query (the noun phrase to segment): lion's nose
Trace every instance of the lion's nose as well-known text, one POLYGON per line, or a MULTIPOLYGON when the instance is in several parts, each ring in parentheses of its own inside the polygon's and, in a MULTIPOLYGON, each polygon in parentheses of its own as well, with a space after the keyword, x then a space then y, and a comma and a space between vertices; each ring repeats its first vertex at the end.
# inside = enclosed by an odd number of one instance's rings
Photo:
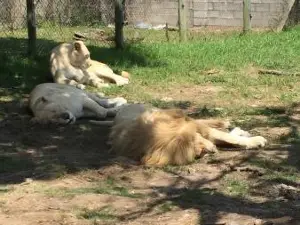
POLYGON ((61 114, 60 117, 65 120, 71 119, 70 118, 70 114, 67 112, 65 112, 61 114))

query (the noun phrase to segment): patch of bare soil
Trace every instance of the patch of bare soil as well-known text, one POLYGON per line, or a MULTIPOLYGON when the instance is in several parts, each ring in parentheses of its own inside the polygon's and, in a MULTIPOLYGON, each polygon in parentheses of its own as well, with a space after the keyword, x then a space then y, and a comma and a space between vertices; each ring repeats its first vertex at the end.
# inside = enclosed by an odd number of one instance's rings
MULTIPOLYGON (((109 129, 91 124, 87 121, 79 121, 75 125, 63 127, 35 125, 29 123, 30 116, 14 103, 1 103, 0 109, 4 117, 0 123, 0 224, 10 225, 65 224, 71 225, 106 224, 118 224, 129 225, 142 224, 177 225, 188 224, 226 224, 251 225, 269 221, 275 224, 299 224, 300 200, 283 195, 277 187, 281 183, 299 190, 300 186, 299 173, 299 145, 270 144, 267 148, 255 150, 235 149, 221 149, 220 153, 202 158, 192 164, 180 167, 146 168, 125 158, 116 157, 108 152, 105 143, 109 129)), ((255 130, 254 133, 263 135, 268 132, 268 137, 275 140, 286 134, 285 128, 270 127, 265 130, 255 130)), ((202 91, 212 94, 217 93, 217 89, 207 87, 199 89, 195 88, 195 98, 202 91)), ((189 98, 184 91, 176 90, 176 94, 189 98)))
POLYGON ((151 92, 151 96, 154 98, 163 100, 168 101, 168 100, 172 101, 187 101, 191 103, 205 103, 209 102, 213 99, 215 99, 218 93, 223 90, 223 88, 219 86, 207 85, 203 86, 199 85, 176 85, 171 87, 160 90, 159 91, 149 90, 151 92))

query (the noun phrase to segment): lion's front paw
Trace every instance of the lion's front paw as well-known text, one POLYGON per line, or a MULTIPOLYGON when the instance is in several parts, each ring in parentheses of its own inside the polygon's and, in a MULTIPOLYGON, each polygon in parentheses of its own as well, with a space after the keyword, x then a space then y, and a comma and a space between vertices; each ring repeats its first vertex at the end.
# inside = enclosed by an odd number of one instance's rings
POLYGON ((208 147, 207 145, 205 148, 205 152, 212 154, 217 153, 219 152, 216 146, 214 145, 208 147))
POLYGON ((250 133, 241 129, 242 128, 236 127, 230 132, 230 133, 234 135, 245 137, 251 137, 250 133))
POLYGON ((118 97, 114 98, 108 99, 108 108, 117 107, 121 106, 125 104, 127 104, 127 100, 125 98, 121 97, 118 97))
POLYGON ((264 137, 260 136, 256 136, 254 137, 250 137, 248 142, 246 146, 246 149, 250 149, 262 147, 265 147, 266 143, 267 145, 267 141, 264 137))
POLYGON ((128 84, 129 84, 129 79, 123 77, 119 77, 121 78, 117 80, 116 83, 117 86, 122 86, 128 84))
POLYGON ((82 84, 78 84, 75 86, 79 89, 84 90, 86 86, 82 84))
POLYGON ((111 86, 107 83, 102 83, 100 82, 95 85, 97 89, 98 88, 107 88, 111 86))
POLYGON ((121 106, 122 105, 127 104, 127 100, 125 98, 121 97, 118 97, 114 98, 114 106, 117 107, 121 106))
POLYGON ((105 97, 105 94, 102 92, 97 92, 96 95, 97 97, 101 98, 105 97))
POLYGON ((205 152, 211 154, 218 153, 218 149, 217 149, 216 145, 211 142, 207 142, 200 144, 203 145, 204 151, 205 152))

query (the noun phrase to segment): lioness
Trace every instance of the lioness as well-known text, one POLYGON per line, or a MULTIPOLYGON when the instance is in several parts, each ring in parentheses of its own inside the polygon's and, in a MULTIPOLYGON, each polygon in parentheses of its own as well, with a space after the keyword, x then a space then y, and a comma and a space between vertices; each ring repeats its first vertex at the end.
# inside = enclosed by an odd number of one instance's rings
POLYGON ((62 84, 50 83, 44 83, 38 85, 31 91, 29 99, 29 106, 34 115, 33 122, 44 123, 52 123, 65 124, 74 123, 78 118, 85 117, 93 117, 103 119, 109 116, 115 116, 116 113, 119 107, 128 102, 123 98, 119 97, 110 99, 96 96, 95 94, 89 93, 72 86, 62 84))
MULTIPOLYGON (((81 41, 76 41, 69 43, 63 43, 57 46, 51 51, 50 62, 50 67, 51 73, 55 83, 63 84, 67 84, 75 86, 80 89, 84 89, 86 84, 98 88, 104 87, 108 87, 110 85, 107 83, 114 83, 119 86, 124 85, 129 83, 129 77, 123 77, 114 73, 112 69, 105 64, 91 59, 89 51, 85 44, 81 41)), ((127 76, 127 72, 123 71, 125 75, 127 76)))
POLYGON ((112 124, 113 125, 110 133, 108 142, 111 146, 111 150, 121 155, 126 156, 139 161, 144 164, 150 166, 163 166, 169 164, 182 165, 193 161, 196 156, 200 156, 204 151, 209 152, 217 152, 216 145, 224 144, 228 144, 249 149, 266 146, 267 140, 261 136, 250 137, 249 133, 238 128, 234 129, 229 133, 221 129, 227 129, 230 123, 226 121, 218 120, 196 120, 187 116, 180 110, 165 110, 149 108, 142 104, 133 104, 131 105, 123 105, 117 113, 112 124))

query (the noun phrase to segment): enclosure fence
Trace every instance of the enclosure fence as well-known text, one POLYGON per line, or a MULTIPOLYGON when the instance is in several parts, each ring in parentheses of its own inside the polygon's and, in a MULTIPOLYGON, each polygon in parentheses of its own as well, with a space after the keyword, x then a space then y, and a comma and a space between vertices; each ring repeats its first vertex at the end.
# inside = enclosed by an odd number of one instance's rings
MULTIPOLYGON (((141 42, 152 42, 150 37, 153 33, 157 35, 155 39, 161 41, 186 40, 187 27, 207 27, 211 26, 224 27, 242 27, 244 31, 250 30, 252 25, 259 27, 271 27, 281 30, 288 20, 296 23, 300 22, 299 15, 300 7, 296 0, 270 0, 266 2, 258 0, 213 0, 209 1, 205 0, 0 0, 0 40, 11 38, 24 39, 27 45, 37 53, 44 53, 49 51, 50 45, 45 45, 44 40, 50 40, 56 43, 79 39, 95 42, 99 45, 114 45, 120 43, 141 42)), ((6 41, 1 41, 0 50, 7 49, 6 41)))
MULTIPOLYGON (((37 42, 36 43, 36 53, 43 53, 49 50, 41 41, 45 39, 60 42, 69 41, 75 39, 82 39, 96 42, 103 45, 114 45, 115 37, 115 15, 116 17, 115 5, 118 0, 28 0, 0 0, 0 39, 11 38, 15 38, 28 40, 28 30, 32 25, 32 29, 36 29, 37 42), (30 14, 28 3, 32 3, 33 9, 33 14, 30 14)), ((171 24, 176 24, 178 19, 178 1, 169 2, 153 0, 120 0, 123 5, 122 14, 123 12, 124 37, 125 41, 140 41, 148 35, 146 31, 153 30, 163 30, 169 20, 171 24), (156 26, 152 26, 154 15, 156 19, 156 26), (163 9, 169 7, 168 13, 163 9), (168 15, 171 11, 173 15, 168 15)), ((8 47, 1 45, 1 50, 8 47)), ((162 42, 168 39, 162 38, 162 42)), ((20 49, 21 52, 26 49, 20 49)))

